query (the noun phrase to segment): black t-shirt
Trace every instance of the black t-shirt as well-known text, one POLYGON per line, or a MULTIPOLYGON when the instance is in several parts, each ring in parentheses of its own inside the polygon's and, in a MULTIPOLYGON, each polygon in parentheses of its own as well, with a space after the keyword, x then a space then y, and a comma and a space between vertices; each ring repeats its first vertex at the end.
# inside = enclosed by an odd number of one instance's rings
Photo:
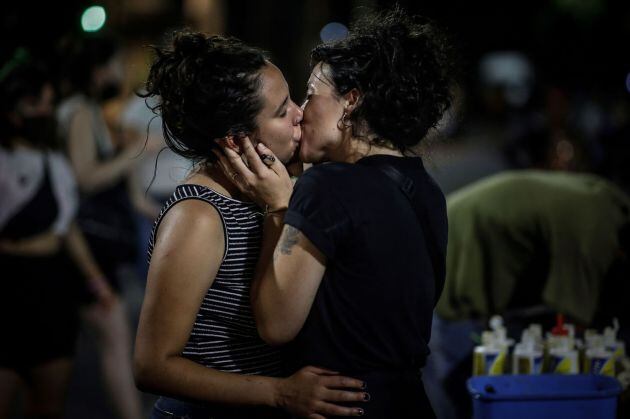
POLYGON ((439 257, 438 263, 443 266, 447 237, 445 198, 439 188, 426 172, 420 158, 413 158, 378 155, 365 158, 355 164, 333 163, 319 165, 305 172, 296 185, 284 222, 300 230, 326 257, 326 270, 312 307, 304 326, 289 348, 294 369, 308 364, 325 367, 345 373, 387 370, 416 370, 424 365, 427 355, 433 309, 443 285, 443 275, 436 279, 427 245, 436 246, 439 257), (416 183, 414 206, 424 205, 427 224, 432 231, 426 238, 412 204, 392 180, 376 167, 364 165, 368 159, 392 165, 416 183))

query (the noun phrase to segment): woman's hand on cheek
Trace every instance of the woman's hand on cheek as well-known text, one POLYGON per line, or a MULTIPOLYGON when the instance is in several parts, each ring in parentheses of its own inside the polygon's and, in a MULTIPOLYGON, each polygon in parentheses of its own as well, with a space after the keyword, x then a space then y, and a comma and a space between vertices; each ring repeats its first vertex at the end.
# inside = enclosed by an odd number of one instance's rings
POLYGON ((224 153, 215 153, 219 160, 219 165, 228 178, 242 191, 261 206, 266 206, 269 211, 275 211, 287 207, 293 189, 293 185, 286 169, 273 152, 261 143, 254 147, 249 138, 246 137, 240 140, 240 145, 248 164, 247 166, 240 155, 230 148, 218 142, 224 153))

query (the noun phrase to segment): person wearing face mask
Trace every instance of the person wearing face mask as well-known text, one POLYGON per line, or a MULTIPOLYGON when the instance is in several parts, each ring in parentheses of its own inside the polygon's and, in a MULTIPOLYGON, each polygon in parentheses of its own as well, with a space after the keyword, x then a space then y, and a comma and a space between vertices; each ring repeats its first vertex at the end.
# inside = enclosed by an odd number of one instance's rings
POLYGON ((61 418, 73 360, 78 326, 78 316, 75 295, 74 270, 70 269, 72 260, 86 280, 95 301, 104 308, 113 303, 113 294, 101 270, 94 260, 75 221, 78 199, 75 180, 69 164, 60 150, 53 110, 54 91, 43 67, 33 62, 22 48, 0 71, 0 277, 0 329, 3 335, 0 350, 0 418, 8 417, 11 405, 21 387, 27 391, 25 417, 61 418))
POLYGON ((264 53, 235 39, 198 33, 176 32, 170 45, 157 48, 146 86, 146 96, 156 100, 154 111, 161 116, 166 143, 175 152, 195 162, 194 168, 166 203, 155 223, 149 246, 150 267, 136 340, 134 359, 135 378, 139 388, 161 395, 153 409, 152 418, 180 417, 229 419, 286 417, 286 411, 301 416, 360 415, 360 408, 337 406, 335 402, 363 400, 364 393, 341 390, 361 388, 363 382, 316 367, 306 367, 284 379, 281 351, 264 343, 258 335, 249 302, 250 283, 260 248, 261 229, 265 211, 238 191, 217 165, 218 141, 238 151, 238 137, 248 135, 256 141, 262 141, 275 152, 275 164, 289 163, 299 147, 302 110, 291 100, 287 84, 280 70, 267 59, 264 53))
POLYGON ((138 419, 141 415, 140 395, 134 384, 131 369, 131 332, 128 322, 127 309, 121 297, 121 278, 123 269, 134 264, 136 246, 132 199, 130 195, 129 175, 136 161, 134 157, 142 151, 140 140, 128 141, 109 123, 104 110, 105 105, 119 94, 123 75, 121 57, 116 41, 106 37, 85 38, 68 47, 65 55, 70 57, 64 72, 65 76, 62 86, 71 92, 60 103, 57 113, 61 132, 80 192, 78 223, 99 263, 105 270, 105 275, 116 296, 114 303, 105 310, 96 302, 87 288, 81 289, 79 295, 82 320, 97 337, 103 378, 115 410, 122 419, 138 419))
POLYGON ((294 368, 313 363, 366 381, 371 398, 365 406, 366 418, 404 418, 435 417, 422 384, 421 371, 428 355, 432 313, 444 285, 447 230, 445 199, 439 188, 424 169, 421 158, 410 153, 436 125, 451 102, 453 79, 449 45, 434 25, 397 9, 384 13, 367 15, 353 25, 347 38, 316 46, 311 55, 313 66, 303 111, 300 157, 305 162, 318 163, 304 173, 293 188, 282 165, 266 163, 257 154, 271 155, 271 149, 243 140, 248 166, 229 148, 224 146, 223 168, 234 175, 235 185, 269 208, 264 227, 263 247, 252 287, 252 306, 261 338, 271 344, 289 343, 294 368))

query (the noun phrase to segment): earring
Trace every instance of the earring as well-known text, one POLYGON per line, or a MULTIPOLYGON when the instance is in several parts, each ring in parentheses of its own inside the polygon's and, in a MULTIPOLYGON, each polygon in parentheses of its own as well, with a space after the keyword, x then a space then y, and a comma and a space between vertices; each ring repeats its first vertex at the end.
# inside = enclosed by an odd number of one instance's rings
POLYGON ((353 123, 348 119, 346 118, 350 115, 344 110, 342 117, 340 119, 337 124, 337 128, 342 131, 347 128, 348 128, 352 127, 353 123))

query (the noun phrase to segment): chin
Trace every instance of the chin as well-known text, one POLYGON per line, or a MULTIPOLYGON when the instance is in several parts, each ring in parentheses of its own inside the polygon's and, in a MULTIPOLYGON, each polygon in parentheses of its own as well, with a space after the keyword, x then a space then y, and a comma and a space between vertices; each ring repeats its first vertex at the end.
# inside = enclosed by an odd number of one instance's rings
POLYGON ((311 158, 311 156, 307 155, 303 148, 302 147, 299 151, 299 159, 304 163, 312 163, 311 158))
POLYGON ((306 157, 301 157, 301 161, 304 163, 309 164, 317 164, 321 163, 325 161, 323 158, 317 158, 313 156, 307 156, 309 157, 304 156, 306 157))
POLYGON ((301 161, 300 157, 298 152, 297 151, 293 153, 286 159, 281 159, 282 163, 286 166, 301 161))

